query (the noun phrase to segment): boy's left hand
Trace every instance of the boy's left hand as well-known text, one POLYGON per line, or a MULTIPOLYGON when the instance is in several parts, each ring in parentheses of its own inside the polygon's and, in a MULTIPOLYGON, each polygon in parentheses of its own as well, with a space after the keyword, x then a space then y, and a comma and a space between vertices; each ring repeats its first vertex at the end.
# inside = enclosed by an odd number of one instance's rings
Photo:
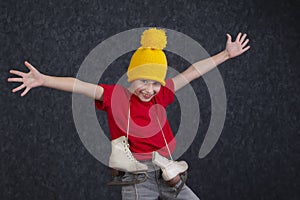
POLYGON ((238 56, 246 51, 251 47, 249 46, 247 46, 249 39, 246 39, 247 34, 238 33, 238 34, 235 41, 233 43, 231 36, 229 34, 225 34, 227 35, 226 49, 225 50, 228 54, 229 58, 233 58, 237 56, 238 56))

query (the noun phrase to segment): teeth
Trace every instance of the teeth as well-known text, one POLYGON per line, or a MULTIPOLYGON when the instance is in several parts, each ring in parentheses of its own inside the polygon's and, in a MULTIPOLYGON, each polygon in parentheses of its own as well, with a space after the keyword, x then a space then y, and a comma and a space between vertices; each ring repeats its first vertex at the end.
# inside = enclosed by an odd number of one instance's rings
POLYGON ((142 93, 144 97, 149 98, 153 95, 142 93))
POLYGON ((143 98, 147 99, 151 98, 154 94, 143 91, 140 91, 140 93, 143 97, 143 98))

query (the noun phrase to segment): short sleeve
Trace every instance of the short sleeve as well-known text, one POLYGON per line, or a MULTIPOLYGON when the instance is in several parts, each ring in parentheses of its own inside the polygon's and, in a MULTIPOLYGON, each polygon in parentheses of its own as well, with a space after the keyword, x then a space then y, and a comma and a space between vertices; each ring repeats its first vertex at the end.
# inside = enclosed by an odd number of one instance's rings
POLYGON ((164 82, 166 82, 166 84, 165 86, 161 86, 161 88, 159 92, 156 96, 156 102, 166 107, 170 104, 174 102, 175 97, 174 88, 174 83, 172 79, 168 79, 164 82))
POLYGON ((103 96, 103 100, 102 101, 98 100, 95 100, 95 105, 96 109, 102 110, 106 110, 111 104, 111 100, 112 92, 114 88, 114 85, 99 84, 99 86, 101 86, 104 90, 103 96))

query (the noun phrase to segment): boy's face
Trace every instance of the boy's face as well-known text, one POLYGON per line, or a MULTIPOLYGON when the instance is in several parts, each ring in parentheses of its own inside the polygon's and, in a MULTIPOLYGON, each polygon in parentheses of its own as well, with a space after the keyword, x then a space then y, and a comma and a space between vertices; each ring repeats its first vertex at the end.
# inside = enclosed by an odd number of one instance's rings
POLYGON ((149 102, 159 91, 161 87, 161 85, 159 82, 151 80, 141 79, 137 79, 139 80, 135 80, 131 83, 131 87, 134 92, 135 95, 138 96, 141 101, 145 102, 149 102))

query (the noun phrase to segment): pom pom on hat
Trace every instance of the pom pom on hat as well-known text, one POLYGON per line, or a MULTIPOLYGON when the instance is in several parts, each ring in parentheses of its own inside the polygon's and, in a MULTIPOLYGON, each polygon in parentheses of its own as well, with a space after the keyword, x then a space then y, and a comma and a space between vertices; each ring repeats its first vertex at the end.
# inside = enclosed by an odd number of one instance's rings
POLYGON ((167 43, 167 38, 164 30, 160 29, 152 28, 149 29, 144 31, 141 37, 141 46, 144 48, 148 48, 159 49, 161 50, 165 48, 167 43))

